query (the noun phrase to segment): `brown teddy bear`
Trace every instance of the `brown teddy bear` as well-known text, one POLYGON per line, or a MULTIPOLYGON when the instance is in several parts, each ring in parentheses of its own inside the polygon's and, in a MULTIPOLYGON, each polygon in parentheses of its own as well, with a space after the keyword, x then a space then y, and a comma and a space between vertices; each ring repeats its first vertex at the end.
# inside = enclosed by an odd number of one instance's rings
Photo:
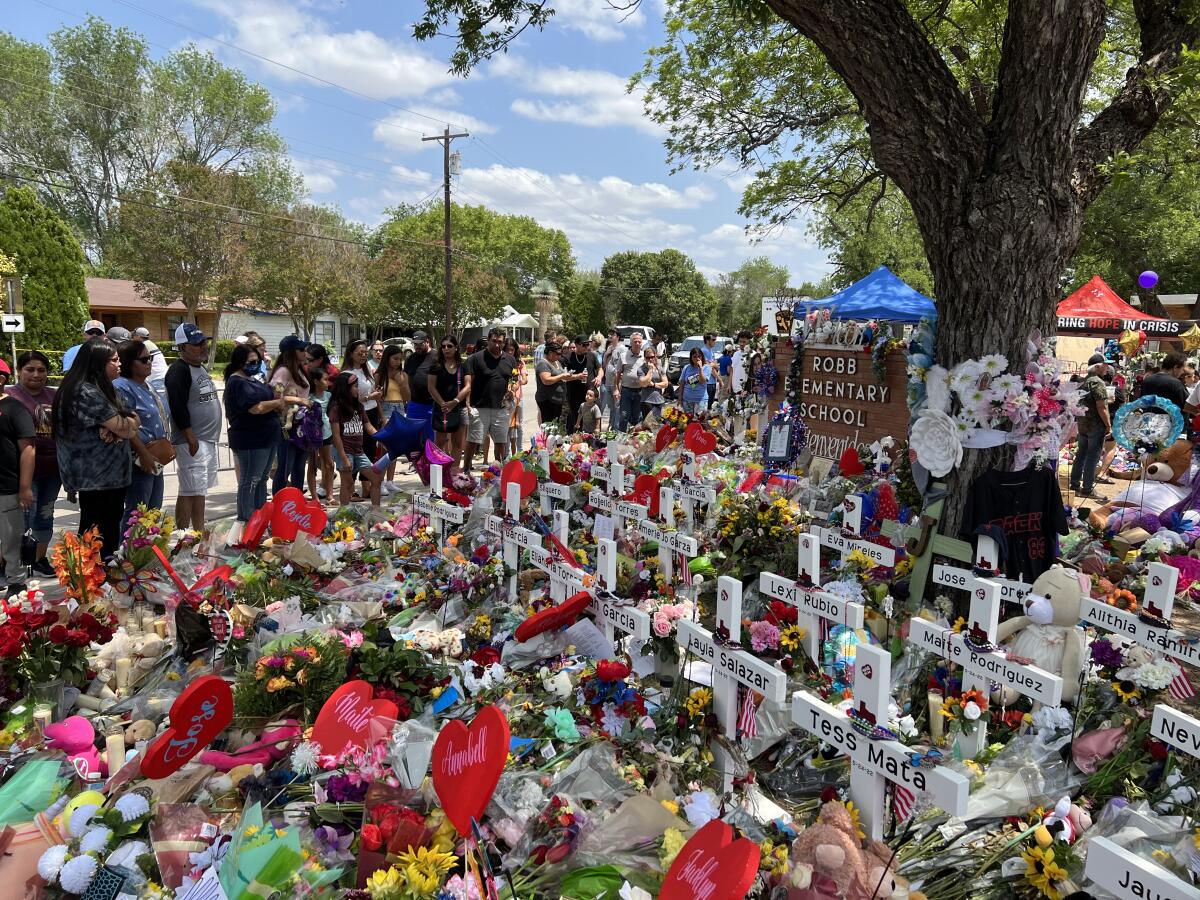
POLYGON ((800 833, 792 845, 792 863, 811 866, 814 874, 825 876, 837 885, 839 896, 876 899, 891 897, 894 889, 891 878, 884 878, 879 893, 868 893, 879 883, 891 857, 891 851, 885 844, 871 841, 865 851, 858 837, 856 827, 846 806, 836 801, 829 801, 822 806, 815 822, 800 833))

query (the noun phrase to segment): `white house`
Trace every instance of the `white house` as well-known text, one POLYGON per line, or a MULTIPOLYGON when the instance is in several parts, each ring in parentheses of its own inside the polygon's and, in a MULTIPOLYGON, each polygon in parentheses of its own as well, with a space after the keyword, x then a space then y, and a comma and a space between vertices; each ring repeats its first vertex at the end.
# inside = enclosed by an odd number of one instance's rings
MULTIPOLYGON (((270 353, 274 353, 285 336, 298 333, 290 317, 285 314, 242 310, 226 311, 222 317, 218 337, 223 340, 231 340, 249 330, 255 331, 262 336, 270 353)), ((336 364, 339 360, 343 348, 352 341, 366 336, 365 326, 345 316, 332 312, 322 312, 315 321, 313 332, 307 339, 325 346, 336 364)))

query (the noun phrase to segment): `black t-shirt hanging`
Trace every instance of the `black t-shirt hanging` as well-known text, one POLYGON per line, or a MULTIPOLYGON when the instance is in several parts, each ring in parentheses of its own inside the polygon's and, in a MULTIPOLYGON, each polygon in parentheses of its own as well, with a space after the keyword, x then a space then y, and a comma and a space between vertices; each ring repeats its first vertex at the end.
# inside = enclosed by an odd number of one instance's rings
POLYGON ((975 479, 970 488, 960 530, 962 535, 969 538, 975 534, 978 527, 987 525, 999 527, 1006 538, 1007 554, 1003 574, 1009 579, 1031 582, 1051 566, 1058 553, 1057 535, 1067 535, 1068 527, 1062 497, 1056 476, 1050 467, 1037 468, 1032 467, 1016 472, 986 471, 975 479))

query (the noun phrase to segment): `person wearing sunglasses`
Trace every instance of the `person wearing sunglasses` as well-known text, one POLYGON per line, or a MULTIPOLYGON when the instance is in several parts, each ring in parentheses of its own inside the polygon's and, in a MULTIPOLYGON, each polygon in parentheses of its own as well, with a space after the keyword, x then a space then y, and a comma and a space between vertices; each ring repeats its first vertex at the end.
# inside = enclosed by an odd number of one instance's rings
POLYGON ((665 369, 658 364, 658 354, 654 346, 647 346, 643 354, 643 362, 637 373, 641 389, 641 418, 659 413, 666 400, 663 392, 669 387, 669 382, 665 369))
POLYGON ((135 339, 122 343, 118 349, 121 376, 114 380, 113 385, 126 408, 135 412, 139 419, 139 428, 130 441, 134 456, 131 481, 125 499, 122 529, 127 528, 130 513, 143 503, 148 509, 161 509, 164 492, 163 466, 147 448, 156 441, 163 441, 167 438, 165 410, 156 390, 149 383, 154 356, 142 342, 135 339))

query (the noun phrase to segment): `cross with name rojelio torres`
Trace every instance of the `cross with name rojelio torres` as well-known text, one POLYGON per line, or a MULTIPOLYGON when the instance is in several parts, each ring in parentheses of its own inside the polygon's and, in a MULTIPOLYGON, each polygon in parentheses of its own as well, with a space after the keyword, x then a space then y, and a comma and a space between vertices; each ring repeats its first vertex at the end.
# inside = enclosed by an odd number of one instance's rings
POLYGON ((513 573, 509 576, 508 595, 510 601, 515 601, 519 595, 516 573, 520 563, 521 549, 542 548, 542 536, 536 532, 519 525, 520 517, 520 486, 515 483, 508 483, 504 504, 505 516, 489 515, 485 522, 485 529, 488 534, 502 541, 502 552, 504 564, 513 573))
MULTIPOLYGON (((620 534, 625 532, 625 520, 636 522, 646 518, 648 514, 648 510, 646 506, 623 500, 619 494, 613 494, 593 488, 589 495, 589 502, 594 508, 602 511, 613 517, 615 533, 620 534)), ((621 472, 613 472, 615 483, 624 483, 623 468, 620 463, 614 463, 612 468, 621 472)))
POLYGON ((850 798, 859 810, 866 836, 881 841, 884 832, 886 782, 891 782, 913 793, 927 793, 938 807, 953 815, 966 814, 969 783, 967 777, 943 767, 913 765, 914 751, 880 730, 887 728, 890 697, 891 656, 886 650, 866 644, 856 647, 853 717, 804 690, 793 693, 792 716, 793 722, 848 757, 851 763, 850 798))
MULTIPOLYGON (((684 651, 695 655, 712 666, 712 684, 714 712, 728 740, 733 743, 737 736, 738 700, 739 684, 762 695, 768 700, 778 703, 785 702, 787 678, 784 672, 773 664, 740 647, 742 594, 742 583, 729 575, 718 578, 716 609, 716 635, 692 621, 682 620, 677 625, 677 642, 684 651)), ((713 748, 717 764, 722 774, 723 791, 731 790, 733 779, 733 761, 720 745, 713 748)))
POLYGON ((602 627, 607 639, 615 644, 618 639, 617 634, 628 635, 638 641, 647 641, 650 636, 651 621, 649 614, 637 608, 632 602, 616 596, 617 578, 617 545, 612 539, 598 539, 597 543, 596 576, 592 588, 593 598, 588 608, 602 627))
POLYGON ((460 525, 466 522, 466 510, 460 506, 442 499, 443 487, 443 465, 430 465, 430 491, 426 494, 414 494, 414 507, 416 511, 428 517, 440 543, 445 538, 445 522, 460 525))
MULTIPOLYGON (((1009 658, 1004 649, 997 649, 996 641, 1000 604, 1001 586, 993 580, 971 577, 972 593, 967 624, 962 634, 914 616, 909 623, 909 643, 960 665, 964 672, 963 687, 968 690, 978 690, 988 697, 993 682, 1048 706, 1057 706, 1061 702, 1063 683, 1060 677, 1030 664, 1009 658)), ((977 722, 971 734, 958 733, 956 744, 964 758, 974 758, 986 745, 986 713, 977 722)))
MULTIPOLYGON (((565 600, 568 595, 591 587, 595 577, 571 561, 566 561, 553 542, 548 547, 534 546, 527 548, 532 565, 549 575, 551 585, 550 592, 551 599, 558 603, 565 600)), ((566 547, 565 529, 558 538, 562 546, 566 547)), ((563 511, 556 511, 556 515, 566 516, 563 511)))
POLYGON ((863 628, 865 609, 863 605, 820 590, 820 551, 816 535, 809 533, 800 533, 797 546, 798 572, 797 580, 793 581, 770 572, 760 572, 759 589, 764 595, 790 604, 798 610, 798 624, 806 630, 803 644, 810 658, 819 664, 821 660, 822 631, 824 622, 844 625, 856 629, 863 628))

